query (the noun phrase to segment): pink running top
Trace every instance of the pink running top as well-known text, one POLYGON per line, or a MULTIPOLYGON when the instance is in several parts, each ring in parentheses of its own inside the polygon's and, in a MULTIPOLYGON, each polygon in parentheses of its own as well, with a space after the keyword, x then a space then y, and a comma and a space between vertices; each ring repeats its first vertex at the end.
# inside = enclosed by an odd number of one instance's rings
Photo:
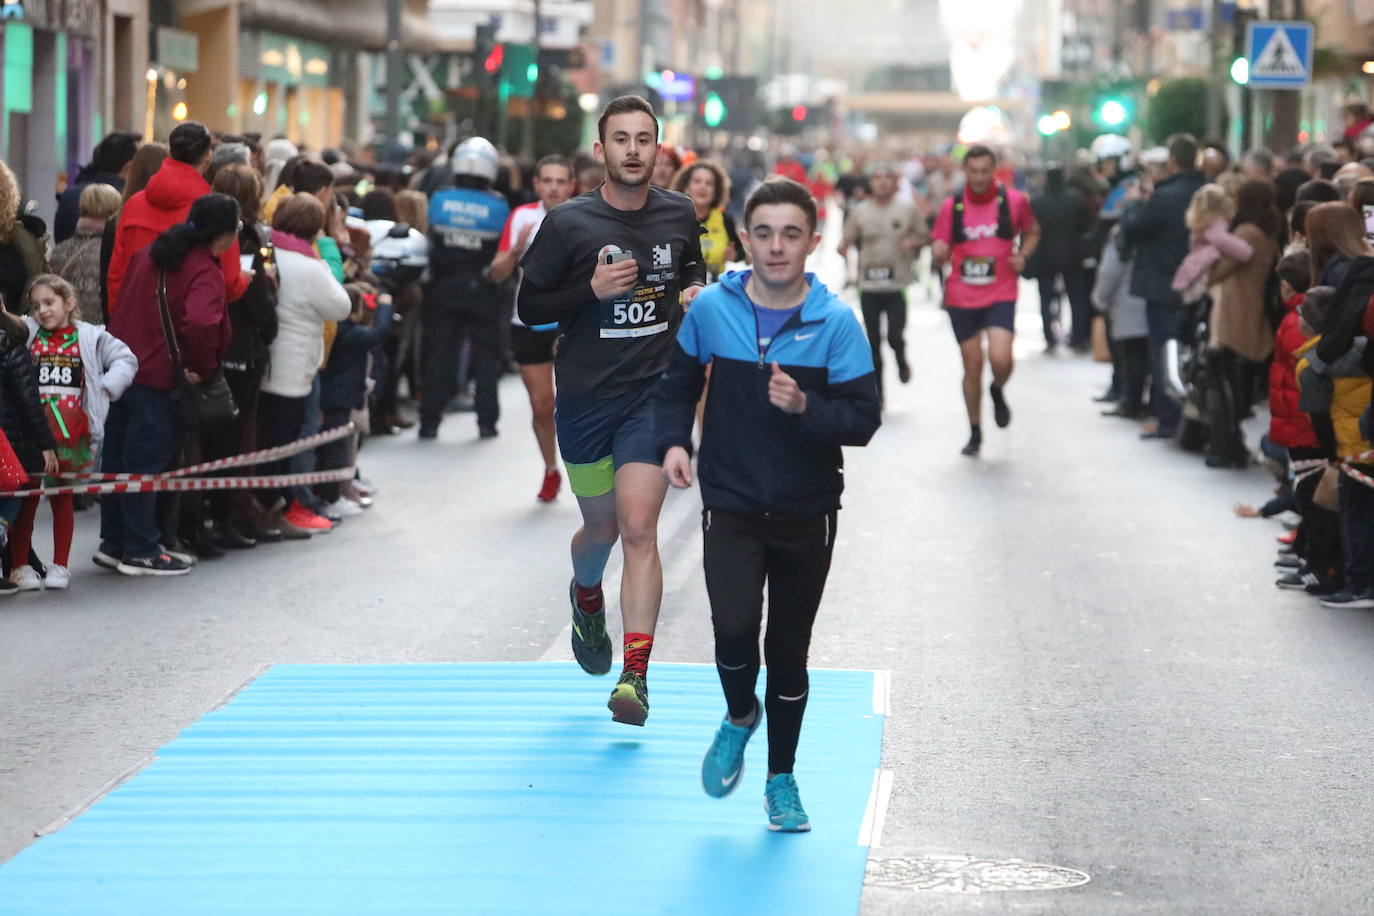
MULTIPOLYGON (((931 237, 951 245, 951 272, 945 287, 945 306, 949 308, 982 308, 1003 302, 1014 302, 1017 298, 1019 278, 1009 262, 1016 249, 1014 240, 1002 239, 997 236, 999 209, 996 194, 987 203, 977 203, 970 200, 966 192, 962 192, 964 200, 964 235, 967 240, 957 243, 952 239, 954 198, 947 198, 942 205, 931 237)), ((1034 224, 1034 217, 1027 197, 1015 189, 1005 188, 1014 236, 1018 236, 1034 224)))

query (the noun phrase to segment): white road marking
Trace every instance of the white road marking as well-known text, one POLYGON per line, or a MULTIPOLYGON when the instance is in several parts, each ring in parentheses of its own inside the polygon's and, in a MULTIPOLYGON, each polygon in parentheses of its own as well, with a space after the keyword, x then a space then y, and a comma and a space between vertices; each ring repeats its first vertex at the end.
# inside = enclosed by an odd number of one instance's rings
POLYGON ((858 836, 857 844, 874 849, 881 847, 882 836, 893 787, 893 776, 892 771, 884 769, 875 770, 863 821, 858 836))
POLYGON ((881 715, 889 718, 891 714, 891 670, 877 670, 873 672, 874 677, 873 686, 873 711, 875 715, 881 715))

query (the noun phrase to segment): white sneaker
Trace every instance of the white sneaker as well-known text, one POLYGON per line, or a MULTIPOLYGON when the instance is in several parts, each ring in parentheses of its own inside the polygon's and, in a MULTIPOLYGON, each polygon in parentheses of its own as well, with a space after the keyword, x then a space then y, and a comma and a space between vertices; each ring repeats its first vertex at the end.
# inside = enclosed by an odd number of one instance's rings
POLYGON ((47 588, 52 589, 68 589, 70 582, 70 573, 67 567, 59 565, 52 565, 48 567, 47 574, 44 581, 47 588))
POLYGON ((25 564, 12 569, 9 579, 17 586, 19 591, 34 591, 43 589, 43 580, 31 566, 25 564))
POLYGON ((355 517, 363 514, 363 508, 357 504, 346 498, 342 497, 336 501, 327 505, 326 510, 328 513, 338 515, 341 519, 346 518, 355 517))

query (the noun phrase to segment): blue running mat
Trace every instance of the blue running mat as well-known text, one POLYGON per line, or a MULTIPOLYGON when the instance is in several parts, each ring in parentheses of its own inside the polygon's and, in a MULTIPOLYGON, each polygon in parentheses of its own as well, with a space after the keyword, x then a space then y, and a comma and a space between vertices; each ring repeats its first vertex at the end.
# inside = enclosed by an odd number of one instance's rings
POLYGON ((876 711, 873 672, 814 670, 796 775, 814 830, 797 836, 770 833, 762 805, 767 743, 761 728, 749 747, 742 786, 726 800, 708 798, 700 787, 700 762, 724 710, 719 684, 711 666, 655 664, 650 669, 651 716, 643 729, 611 723, 605 703, 614 679, 588 677, 571 663, 427 665, 276 665, 160 750, 155 762, 64 827, 0 866, 0 911, 6 914, 306 913, 647 914, 856 914, 868 855, 859 835, 881 749, 883 719, 876 711))

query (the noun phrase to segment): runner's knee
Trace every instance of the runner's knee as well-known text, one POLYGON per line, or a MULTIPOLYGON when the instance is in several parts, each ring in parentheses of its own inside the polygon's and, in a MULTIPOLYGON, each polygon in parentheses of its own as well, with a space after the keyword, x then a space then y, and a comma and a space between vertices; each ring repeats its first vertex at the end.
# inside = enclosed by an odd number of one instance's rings
POLYGON ((657 549, 657 520, 656 513, 645 511, 632 511, 621 517, 619 528, 624 548, 628 551, 657 549))

